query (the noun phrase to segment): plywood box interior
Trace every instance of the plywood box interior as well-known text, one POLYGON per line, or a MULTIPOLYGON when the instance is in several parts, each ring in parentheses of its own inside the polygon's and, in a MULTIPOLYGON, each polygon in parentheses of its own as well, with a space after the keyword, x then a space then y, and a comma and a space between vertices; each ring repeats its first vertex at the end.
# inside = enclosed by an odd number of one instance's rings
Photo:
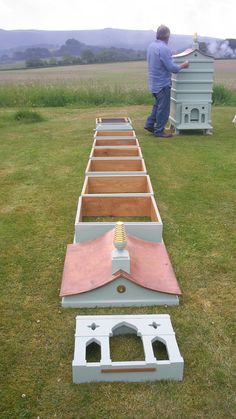
POLYGON ((100 117, 96 118, 96 124, 101 123, 109 123, 107 124, 114 123, 131 123, 131 119, 128 117, 100 117))
POLYGON ((120 159, 116 160, 112 159, 103 159, 89 160, 86 170, 86 173, 91 172, 141 172, 145 173, 146 169, 145 164, 143 159, 138 158, 133 160, 129 159, 120 159))
POLYGON ((96 195, 92 196, 85 195, 79 197, 75 223, 75 228, 74 243, 80 243, 97 238, 114 228, 117 221, 123 221, 126 227, 127 233, 144 240, 162 243, 162 236, 163 226, 156 202, 152 195, 140 196, 123 195, 119 196, 100 196, 96 195))
POLYGON ((125 176, 86 176, 84 184, 82 191, 82 195, 87 194, 104 194, 109 193, 113 194, 118 193, 146 193, 153 194, 153 191, 149 176, 148 175, 136 176, 130 176, 125 176))
POLYGON ((95 147, 104 146, 114 146, 112 147, 121 146, 139 146, 139 143, 137 139, 135 138, 125 139, 119 138, 121 139, 112 139, 107 137, 106 139, 95 139, 94 144, 95 147))
POLYGON ((97 147, 93 148, 90 157, 120 157, 125 156, 125 157, 129 156, 138 157, 142 157, 140 148, 136 147, 130 148, 126 146, 122 147, 116 148, 113 147, 109 148, 110 147, 105 148, 97 147))
POLYGON ((94 137, 96 138, 97 137, 128 137, 128 138, 132 137, 136 138, 134 130, 129 130, 125 131, 95 131, 94 137))
POLYGON ((77 221, 81 222, 88 217, 105 217, 107 222, 110 218, 114 218, 124 217, 129 219, 129 221, 132 221, 132 218, 143 217, 147 218, 147 221, 161 222, 155 200, 153 196, 141 197, 123 196, 125 197, 96 197, 80 196, 79 201, 77 217, 77 221))

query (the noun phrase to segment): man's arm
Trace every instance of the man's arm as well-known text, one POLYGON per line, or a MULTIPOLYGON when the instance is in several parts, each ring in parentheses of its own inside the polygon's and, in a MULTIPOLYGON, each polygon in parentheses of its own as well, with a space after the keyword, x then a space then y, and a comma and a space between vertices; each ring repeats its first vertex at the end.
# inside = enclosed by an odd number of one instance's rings
POLYGON ((169 72, 173 73, 177 73, 181 70, 185 68, 189 67, 189 61, 184 61, 186 62, 182 63, 179 65, 175 63, 174 63, 173 59, 172 59, 170 50, 167 47, 160 52, 160 59, 163 64, 169 72))

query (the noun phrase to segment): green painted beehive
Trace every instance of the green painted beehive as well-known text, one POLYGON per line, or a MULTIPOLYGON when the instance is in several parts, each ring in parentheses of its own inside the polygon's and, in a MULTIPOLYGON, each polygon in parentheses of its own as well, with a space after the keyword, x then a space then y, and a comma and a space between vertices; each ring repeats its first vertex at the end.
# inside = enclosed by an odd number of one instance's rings
POLYGON ((173 56, 175 62, 180 63, 186 60, 190 63, 188 68, 172 76, 171 102, 170 119, 170 123, 176 134, 183 130, 202 130, 206 133, 210 133, 212 129, 211 120, 211 109, 214 66, 214 59, 200 51, 198 45, 196 37, 192 48, 185 51, 177 55, 173 56))

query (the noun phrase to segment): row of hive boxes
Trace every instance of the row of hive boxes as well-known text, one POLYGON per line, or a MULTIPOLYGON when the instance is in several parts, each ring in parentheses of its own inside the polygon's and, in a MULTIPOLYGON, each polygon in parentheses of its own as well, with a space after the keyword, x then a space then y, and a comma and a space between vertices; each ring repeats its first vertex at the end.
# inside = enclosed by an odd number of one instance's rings
POLYGON ((113 176, 123 174, 142 175, 147 174, 146 168, 139 143, 134 130, 132 128, 131 120, 128 118, 114 118, 106 119, 110 123, 102 124, 101 118, 96 118, 96 128, 101 126, 107 128, 103 131, 96 130, 94 136, 94 141, 91 153, 85 173, 86 176, 109 175, 113 176), (113 130, 119 124, 121 127, 128 124, 131 129, 127 130, 113 130), (108 130, 108 126, 112 126, 111 130, 108 130))
POLYGON ((127 233, 145 240, 157 242, 162 242, 162 232, 163 226, 155 199, 151 182, 148 175, 138 140, 133 129, 127 130, 109 130, 107 129, 103 131, 95 130, 93 145, 85 173, 85 179, 78 205, 75 223, 75 236, 74 240, 76 243, 94 239, 104 234, 115 226, 116 221, 123 220, 126 227, 127 233))

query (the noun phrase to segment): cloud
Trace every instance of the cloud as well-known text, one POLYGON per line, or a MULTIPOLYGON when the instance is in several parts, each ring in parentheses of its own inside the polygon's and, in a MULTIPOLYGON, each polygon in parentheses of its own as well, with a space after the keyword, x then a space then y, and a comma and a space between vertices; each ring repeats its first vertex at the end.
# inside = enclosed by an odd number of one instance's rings
POLYGON ((219 37, 224 38, 229 37, 233 38, 236 37, 235 23, 236 9, 236 4, 235 0, 183 0, 165 0, 165 2, 158 0, 147 0, 140 2, 136 0, 121 0, 115 3, 110 0, 87 0, 83 1, 79 0, 0 0, 0 27, 4 29, 27 29, 31 28, 52 30, 91 29, 110 27, 124 29, 151 29, 155 31, 158 26, 162 23, 170 27, 172 33, 183 34, 192 34, 197 31, 201 35, 219 37))

